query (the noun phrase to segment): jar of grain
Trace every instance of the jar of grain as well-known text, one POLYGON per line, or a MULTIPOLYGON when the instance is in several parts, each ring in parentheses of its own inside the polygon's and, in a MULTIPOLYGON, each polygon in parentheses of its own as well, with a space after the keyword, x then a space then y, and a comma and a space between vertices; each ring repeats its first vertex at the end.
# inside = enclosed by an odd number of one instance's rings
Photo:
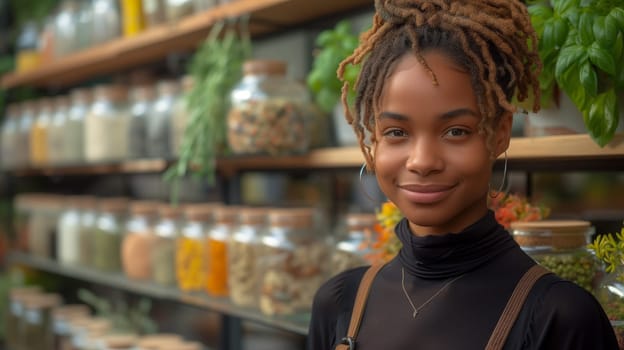
POLYGON ((85 88, 79 88, 71 91, 70 98, 70 105, 65 126, 65 138, 63 144, 62 159, 64 164, 82 164, 85 160, 85 156, 84 152, 85 144, 84 136, 85 132, 85 120, 92 98, 92 90, 85 88))
POLYGON ((238 212, 241 208, 227 206, 223 206, 215 209, 213 217, 214 219, 214 224, 208 231, 206 241, 206 247, 207 265, 205 281, 205 289, 208 294, 215 296, 228 296, 228 267, 227 244, 231 237, 232 231, 236 223, 238 212))
POLYGON ((124 88, 120 86, 110 85, 100 85, 95 88, 94 93, 94 100, 85 120, 85 152, 86 160, 91 163, 107 162, 124 160, 128 158, 129 118, 126 103, 126 92, 124 88))
POLYGON ((121 244, 123 235, 125 230, 124 226, 128 204, 128 200, 124 198, 108 198, 100 200, 100 211, 95 224, 92 252, 94 253, 94 262, 93 266, 97 269, 104 272, 121 272, 121 244))
POLYGON ((243 79, 233 90, 231 94, 231 107, 227 119, 228 130, 227 135, 228 143, 232 151, 236 154, 267 154, 271 155, 300 154, 308 151, 310 144, 306 106, 309 102, 309 97, 304 86, 286 77, 287 64, 281 61, 254 60, 245 62, 243 69, 243 79))
POLYGON ((589 291, 593 292, 597 286, 602 275, 601 265, 592 253, 587 249, 587 245, 595 231, 590 222, 586 221, 572 221, 544 220, 543 221, 521 222, 511 222, 511 229, 514 238, 522 248, 526 252, 539 263, 561 277, 574 282, 589 291))
POLYGON ((175 253, 176 241, 180 229, 182 209, 178 206, 162 205, 159 210, 160 221, 154 227, 155 238, 151 253, 152 275, 152 280, 158 284, 168 286, 173 286, 176 284, 175 267, 175 253))
POLYGON ((261 237, 262 247, 262 252, 258 260, 258 266, 261 275, 260 288, 258 292, 260 309, 265 315, 288 315, 308 312, 311 308, 314 293, 327 277, 327 263, 330 257, 329 248, 321 233, 317 228, 314 210, 306 208, 295 208, 293 209, 272 209, 268 215, 268 231, 261 237))
POLYGON ((153 226, 157 217, 159 204, 161 203, 148 201, 135 201, 130 204, 130 214, 122 244, 122 263, 124 272, 129 279, 146 280, 151 278, 152 272, 152 267, 150 258, 155 237, 153 230, 153 226))
POLYGON ((141 85, 133 88, 130 92, 130 97, 131 103, 130 107, 129 140, 129 158, 143 158, 147 156, 147 152, 146 148, 147 142, 147 130, 146 132, 148 118, 151 116, 152 109, 155 92, 152 85, 141 85))
POLYGON ((30 135, 30 162, 35 166, 40 167, 48 164, 48 138, 52 117, 52 100, 49 98, 41 98, 37 103, 37 110, 38 112, 33 122, 30 135))
POLYGON ((169 136, 170 137, 173 114, 173 108, 179 92, 179 88, 178 83, 174 80, 165 80, 158 83, 156 88, 158 97, 154 102, 150 115, 147 119, 146 130, 146 145, 145 147, 148 157, 167 158, 171 156, 169 136))

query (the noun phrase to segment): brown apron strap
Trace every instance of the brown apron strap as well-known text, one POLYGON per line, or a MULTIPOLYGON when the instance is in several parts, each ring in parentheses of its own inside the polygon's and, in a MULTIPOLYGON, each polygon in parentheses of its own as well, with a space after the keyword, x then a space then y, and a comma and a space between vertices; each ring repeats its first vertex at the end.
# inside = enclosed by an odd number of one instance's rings
POLYGON ((507 339, 508 335, 518 316, 530 291, 537 280, 546 274, 551 273, 547 269, 539 265, 534 265, 525 273, 516 286, 491 336, 485 349, 488 350, 498 350, 502 349, 507 339))
POLYGON ((365 273, 359 285, 356 296, 349 326, 346 337, 342 338, 341 342, 334 350, 355 350, 355 341, 363 315, 370 288, 374 279, 377 274, 385 264, 385 262, 379 262, 372 265, 365 273))

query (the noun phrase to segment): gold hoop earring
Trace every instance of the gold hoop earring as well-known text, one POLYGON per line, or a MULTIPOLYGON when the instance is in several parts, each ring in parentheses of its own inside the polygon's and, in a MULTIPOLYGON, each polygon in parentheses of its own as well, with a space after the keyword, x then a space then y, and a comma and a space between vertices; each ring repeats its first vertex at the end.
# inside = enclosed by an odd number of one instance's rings
POLYGON ((360 188, 361 191, 370 202, 375 203, 377 203, 376 202, 370 194, 366 191, 363 181, 363 176, 366 169, 366 163, 365 163, 361 166, 359 174, 360 188))
MULTIPOLYGON (((501 184, 498 190, 498 192, 497 190, 493 196, 491 191, 490 184, 488 184, 488 195, 493 199, 498 197, 500 193, 502 193, 504 188, 507 183, 508 185, 507 176, 507 164, 508 162, 507 151, 505 151, 504 156, 504 161, 503 176, 501 184)), ((508 189, 505 189, 506 193, 508 189)))

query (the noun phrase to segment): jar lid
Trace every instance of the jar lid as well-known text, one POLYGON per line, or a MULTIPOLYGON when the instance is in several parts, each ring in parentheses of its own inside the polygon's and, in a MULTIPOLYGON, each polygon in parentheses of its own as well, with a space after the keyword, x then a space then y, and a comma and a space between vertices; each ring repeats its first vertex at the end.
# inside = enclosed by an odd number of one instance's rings
POLYGON ((149 100, 153 99, 155 95, 155 91, 153 86, 151 85, 138 85, 131 88, 130 93, 130 98, 135 101, 142 101, 149 100))
POLYGON ((247 208, 242 208, 239 212, 239 219, 240 223, 250 225, 257 225, 265 223, 269 210, 268 208, 245 207, 247 208))
POLYGON ((277 60, 249 60, 244 63, 243 67, 243 71, 244 75, 285 75, 286 73, 287 66, 286 62, 277 60))
POLYGON ((83 304, 70 304, 66 305, 59 306, 54 308, 52 312, 53 318, 58 319, 66 319, 70 317, 88 316, 90 314, 90 310, 88 306, 83 304))
POLYGON ((14 300, 17 299, 21 298, 25 296, 33 295, 42 293, 42 290, 40 286, 21 286, 23 287, 19 287, 11 288, 9 292, 9 298, 14 300))
POLYGON ((127 211, 129 201, 127 198, 119 197, 112 198, 102 198, 99 202, 100 210, 109 212, 120 213, 127 211))
POLYGON ((582 234, 586 234, 591 224, 589 221, 569 220, 542 220, 538 221, 521 222, 517 221, 510 224, 511 230, 534 231, 547 231, 556 234, 562 233, 567 234, 575 233, 582 234))
POLYGON ((351 213, 346 216, 346 223, 348 227, 352 229, 371 228, 377 223, 377 218, 375 214, 368 213, 357 214, 359 213, 351 213))
POLYGON ((43 294, 34 294, 26 299, 24 301, 25 307, 29 309, 47 309, 56 307, 62 303, 62 299, 59 294, 51 293, 47 293, 43 294))
POLYGON ((172 219, 176 219, 180 218, 181 215, 184 210, 184 206, 180 205, 174 206, 175 205, 166 204, 162 204, 159 208, 159 214, 161 218, 172 219))
POLYGON ((269 224, 272 226, 282 226, 296 228, 313 227, 314 210, 310 208, 292 208, 290 209, 274 209, 270 210, 268 216, 269 224))
POLYGON ((77 196, 76 200, 76 204, 78 208, 83 210, 88 209, 93 209, 97 207, 98 202, 98 198, 94 196, 86 195, 80 195, 82 196, 77 196))
POLYGON ((108 331, 112 328, 112 324, 110 320, 103 318, 94 318, 84 325, 84 329, 85 329, 87 333, 102 334, 108 331))
POLYGON ((220 206, 214 209, 214 218, 215 222, 223 224, 232 224, 237 220, 238 214, 241 209, 240 207, 232 206, 220 206))
POLYGON ((103 338, 102 343, 107 347, 113 349, 125 349, 132 346, 136 345, 138 338, 133 335, 111 335, 103 338))
POLYGON ((18 117, 21 111, 21 107, 20 105, 16 103, 12 103, 7 106, 7 115, 9 118, 13 118, 18 117))
POLYGON ((174 80, 162 80, 157 83, 157 87, 156 88, 158 92, 159 95, 169 95, 178 93, 179 89, 179 86, 178 81, 174 80))
POLYGON ((164 333, 155 334, 147 335, 142 337, 138 340, 137 345, 143 350, 161 349, 161 344, 171 342, 178 343, 182 341, 182 336, 175 334, 164 333))
POLYGON ((197 342, 181 341, 183 342, 171 343, 163 344, 163 346, 159 347, 158 350, 201 350, 203 349, 203 345, 201 343, 197 342))
POLYGON ((154 201, 135 200, 130 202, 130 210, 131 214, 135 215, 146 216, 154 216, 158 214, 158 211, 162 203, 154 201))
POLYGON ((62 109, 67 109, 69 105, 69 97, 64 95, 60 95, 62 96, 58 96, 54 97, 53 102, 53 108, 56 110, 62 109))
POLYGON ((36 102, 36 108, 38 112, 38 114, 48 114, 51 112, 52 106, 52 99, 48 97, 41 97, 43 98, 39 98, 36 102))
POLYGON ((523 222, 512 222, 510 225, 514 239, 521 247, 531 250, 566 249, 573 249, 583 247, 589 243, 590 236, 594 232, 589 221, 585 221, 541 220, 543 221, 523 222))
POLYGON ((72 103, 76 103, 87 104, 92 100, 93 96, 93 89, 91 88, 76 88, 70 91, 70 99, 72 103))
POLYGON ((208 222, 213 220, 213 216, 216 208, 220 207, 222 205, 219 203, 205 203, 203 204, 198 204, 188 205, 185 210, 185 215, 188 220, 197 221, 203 221, 208 222))
POLYGON ((127 91, 124 86, 118 85, 111 85, 105 84, 107 85, 99 85, 94 88, 94 99, 98 100, 102 99, 109 100, 116 102, 122 101, 126 99, 127 91))

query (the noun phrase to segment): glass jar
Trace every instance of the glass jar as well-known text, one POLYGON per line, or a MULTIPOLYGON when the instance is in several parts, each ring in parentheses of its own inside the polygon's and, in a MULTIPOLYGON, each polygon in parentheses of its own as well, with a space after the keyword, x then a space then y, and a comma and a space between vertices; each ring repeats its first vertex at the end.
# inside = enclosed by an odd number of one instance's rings
POLYGON ((69 349, 70 343, 71 341, 69 323, 72 320, 89 317, 90 311, 86 305, 78 304, 73 304, 69 305, 63 305, 52 310, 52 327, 48 331, 50 332, 53 339, 53 345, 52 349, 61 350, 69 349))
POLYGON ((114 198, 110 199, 100 199, 100 211, 95 223, 95 227, 92 250, 94 261, 93 266, 100 271, 117 273, 121 271, 121 259, 120 255, 122 238, 125 229, 124 225, 126 212, 128 204, 127 199, 119 198, 114 198))
POLYGON ((193 0, 165 0, 166 5, 165 12, 166 20, 171 22, 180 20, 181 19, 192 14, 194 10, 193 0))
POLYGON ((145 26, 145 22, 143 10, 142 5, 142 0, 121 0, 121 7, 123 30, 123 37, 131 37, 139 33, 144 30, 145 26))
POLYGON ((95 197, 85 197, 81 202, 81 206, 79 222, 78 243, 80 248, 79 253, 79 265, 86 267, 90 267, 94 266, 94 244, 96 227, 97 207, 100 205, 95 197))
POLYGON ((31 164, 30 160, 31 152, 31 132, 34 120, 35 119, 36 105, 34 101, 27 101, 22 104, 21 113, 19 118, 18 131, 18 146, 15 150, 16 158, 16 166, 20 168, 28 168, 31 164))
POLYGON ((56 58, 55 38, 56 26, 55 19, 56 21, 56 13, 48 14, 43 21, 41 32, 39 34, 39 45, 38 49, 39 53, 39 59, 40 65, 45 66, 53 62, 56 58))
POLYGON ((228 143, 234 154, 265 154, 274 155, 297 154, 308 152, 310 146, 308 128, 308 122, 305 112, 305 108, 309 101, 306 89, 300 84, 286 77, 286 63, 279 61, 256 60, 245 62, 243 79, 233 90, 231 94, 231 108, 227 117, 228 133, 228 143))
POLYGON ((146 130, 146 144, 145 149, 149 157, 164 158, 168 158, 171 154, 169 146, 170 142, 169 138, 173 116, 173 107, 178 95, 178 85, 176 81, 170 80, 162 81, 157 84, 157 98, 154 102, 151 113, 147 119, 146 130))
POLYGON ((77 51, 78 33, 78 21, 79 3, 75 0, 63 0, 60 4, 58 11, 54 19, 54 57, 61 57, 77 51))
POLYGON ((98 45, 120 37, 122 32, 122 25, 120 13, 118 6, 117 0, 93 0, 92 5, 92 22, 91 41, 92 45, 98 45))
POLYGON ((259 253, 259 248, 261 233, 266 228, 266 217, 269 209, 257 208, 242 208, 239 213, 239 224, 233 229, 232 238, 229 242, 228 247, 228 274, 230 294, 230 299, 234 304, 245 307, 258 307, 259 275, 257 269, 257 256, 259 253))
POLYGON ((71 91, 70 96, 70 104, 65 125, 65 137, 63 141, 62 160, 62 164, 82 164, 85 160, 84 153, 85 141, 84 143, 85 123, 85 119, 91 99, 91 90, 86 88, 79 88, 71 91))
POLYGON ((106 337, 105 337, 100 341, 98 345, 97 350, 134 350, 138 341, 138 337, 131 335, 111 335, 106 337))
POLYGON ((193 1, 194 11, 197 12, 202 12, 208 10, 209 10, 218 5, 218 0, 195 0, 193 1))
POLYGON ((39 41, 39 29, 37 23, 33 20, 27 20, 22 26, 16 40, 16 71, 19 73, 24 72, 38 68, 40 64, 39 41))
POLYGON ((600 283, 595 294, 612 325, 616 334, 621 349, 624 342, 624 265, 620 265, 611 273, 607 273, 600 283))
POLYGON ((17 194, 15 197, 15 210, 13 218, 13 225, 15 232, 14 250, 15 249, 22 252, 29 252, 30 221, 33 208, 33 195, 26 193, 24 194, 17 194))
POLYGON ((545 220, 543 221, 521 222, 512 222, 510 227, 514 238, 522 248, 522 249, 539 263, 560 277, 576 283, 590 292, 594 291, 602 275, 602 268, 600 263, 594 255, 587 249, 587 245, 590 241, 595 229, 586 221, 567 221, 545 220))
POLYGON ((147 28, 156 26, 165 22, 165 0, 143 0, 143 10, 146 26, 147 28))
POLYGON ((345 219, 344 227, 341 227, 336 236, 336 241, 335 248, 332 253, 332 274, 336 274, 353 268, 370 264, 365 258, 373 252, 368 245, 372 238, 373 228, 377 221, 375 214, 348 214, 345 219))
POLYGON ((125 102, 126 92, 124 88, 120 86, 108 85, 102 85, 95 88, 94 93, 94 100, 85 120, 85 156, 87 161, 93 163, 111 161, 120 161, 128 158, 128 152, 129 118, 125 102))
POLYGON ((180 227, 180 221, 182 210, 181 208, 168 205, 161 205, 159 212, 160 220, 154 227, 155 238, 151 253, 152 275, 152 279, 155 283, 166 286, 173 286, 176 284, 175 265, 175 255, 176 241, 180 227))
POLYGON ((63 264, 74 265, 79 263, 80 246, 79 245, 80 215, 80 202, 83 197, 75 196, 71 196, 65 201, 66 206, 59 218, 57 230, 57 241, 56 245, 58 261, 63 264))
POLYGON ((206 232, 212 224, 214 207, 197 205, 189 206, 185 211, 186 222, 181 231, 181 236, 177 238, 176 251, 176 276, 178 288, 184 291, 198 291, 203 290, 204 286, 205 266, 206 262, 205 239, 206 232))
POLYGON ((237 214, 240 209, 236 207, 223 206, 215 209, 213 214, 214 222, 211 228, 207 231, 206 244, 206 258, 207 256, 206 266, 205 289, 208 294, 215 296, 228 296, 228 269, 227 244, 230 238, 237 219, 237 214))
POLYGON ((147 201, 135 201, 130 204, 130 216, 126 226, 126 230, 122 244, 122 263, 124 272, 128 278, 138 280, 147 280, 151 278, 152 274, 151 256, 152 248, 155 238, 153 231, 153 226, 157 216, 159 203, 147 201))
POLYGON ((171 334, 161 333, 159 334, 153 334, 144 336, 140 338, 137 342, 136 348, 133 350, 160 350, 164 344, 171 343, 178 343, 183 341, 182 337, 176 334, 171 334))
POLYGON ((75 45, 76 50, 82 50, 87 48, 92 45, 92 34, 94 25, 93 22, 93 9, 91 0, 81 0, 78 7, 78 11, 76 19, 77 25, 77 34, 76 39, 77 41, 75 45))
POLYGON ((63 163, 63 157, 64 143, 67 136, 66 133, 66 124, 69 105, 69 100, 67 96, 59 96, 53 99, 53 111, 51 120, 47 139, 48 157, 48 164, 55 166, 59 165, 63 163))
POLYGON ((38 101, 38 112, 33 122, 30 137, 30 161, 33 166, 43 166, 47 164, 48 160, 48 135, 52 117, 52 101, 48 98, 43 98, 38 101))
POLYGON ((52 326, 52 309, 60 305, 63 299, 57 294, 48 293, 41 294, 31 298, 26 302, 23 315, 23 329, 24 341, 22 344, 22 349, 50 349, 53 344, 53 338, 46 332, 52 326))
POLYGON ((22 342, 23 342, 22 331, 22 323, 25 306, 25 304, 30 297, 40 295, 42 291, 39 286, 25 286, 23 287, 17 287, 9 289, 8 310, 6 314, 6 334, 5 343, 9 349, 19 349, 22 342))
POLYGON ((113 329, 112 324, 108 319, 100 318, 92 318, 76 325, 73 333, 72 344, 75 350, 97 350, 97 340, 106 336, 110 335, 113 329))
POLYGON ((187 106, 188 96, 194 85, 194 80, 192 76, 186 75, 181 79, 180 84, 182 87, 182 93, 177 97, 173 107, 173 115, 170 139, 170 148, 172 156, 176 157, 176 158, 180 156, 180 151, 187 125, 189 121, 189 114, 187 106))
POLYGON ((149 118, 151 115, 152 107, 154 96, 154 88, 150 85, 135 86, 130 92, 131 106, 130 104, 129 141, 129 158, 143 158, 147 156, 146 146, 147 142, 147 137, 146 133, 148 116, 149 118))
POLYGON ((261 239, 262 243, 262 252, 258 262, 261 276, 260 289, 258 293, 260 297, 259 303, 261 312, 267 315, 289 315, 309 312, 311 308, 314 294, 327 277, 325 265, 329 259, 329 249, 326 242, 316 228, 314 211, 306 208, 299 209, 272 209, 268 215, 268 229, 261 239))
POLYGON ((28 241, 29 252, 35 256, 48 259, 56 257, 56 250, 55 246, 57 233, 57 225, 61 210, 64 204, 62 196, 48 195, 36 195, 32 203, 32 209, 29 221, 29 243, 28 241))
POLYGON ((16 165, 16 161, 14 153, 18 146, 17 142, 18 136, 18 117, 20 112, 17 104, 10 104, 7 108, 3 123, 0 137, 1 141, 1 151, 0 160, 2 163, 2 168, 6 170, 14 169, 16 165))

